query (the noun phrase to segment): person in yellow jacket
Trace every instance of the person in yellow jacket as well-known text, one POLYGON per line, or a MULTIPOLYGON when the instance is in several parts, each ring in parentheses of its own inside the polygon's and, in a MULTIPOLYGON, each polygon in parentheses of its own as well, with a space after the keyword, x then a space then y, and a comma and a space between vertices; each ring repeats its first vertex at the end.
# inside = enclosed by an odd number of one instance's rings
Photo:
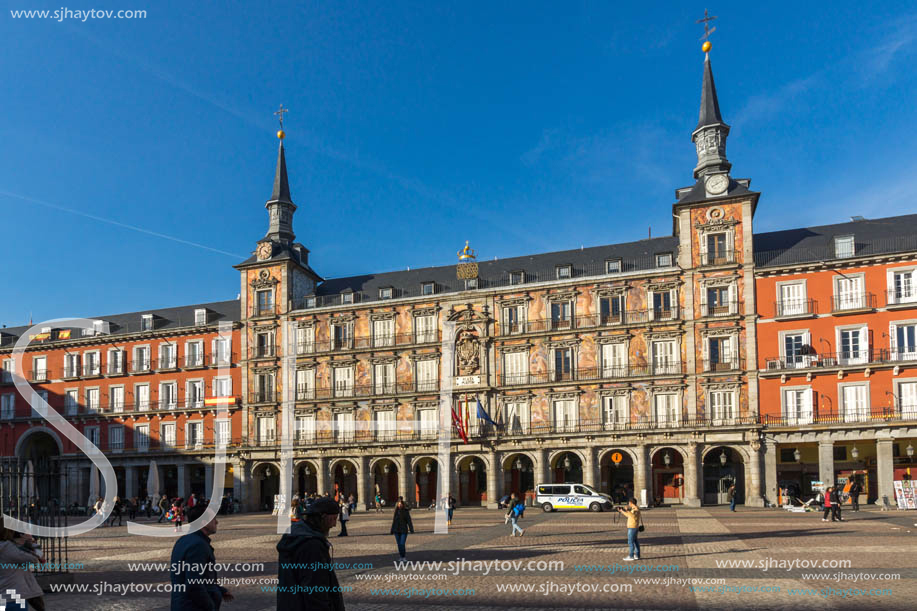
POLYGON ((639 531, 643 528, 641 514, 636 498, 630 498, 627 509, 621 508, 617 510, 623 515, 627 517, 627 535, 629 547, 629 555, 623 559, 624 561, 640 560, 640 549, 638 537, 639 531))

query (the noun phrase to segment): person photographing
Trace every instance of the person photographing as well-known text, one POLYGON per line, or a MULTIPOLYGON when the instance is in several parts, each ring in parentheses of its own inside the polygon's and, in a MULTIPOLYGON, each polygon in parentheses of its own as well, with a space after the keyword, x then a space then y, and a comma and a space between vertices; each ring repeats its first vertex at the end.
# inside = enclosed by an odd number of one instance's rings
POLYGON ((641 513, 639 507, 635 498, 630 498, 627 508, 618 507, 617 511, 627 518, 627 537, 629 548, 629 555, 623 559, 624 561, 640 560, 640 548, 638 536, 640 531, 644 530, 641 513))

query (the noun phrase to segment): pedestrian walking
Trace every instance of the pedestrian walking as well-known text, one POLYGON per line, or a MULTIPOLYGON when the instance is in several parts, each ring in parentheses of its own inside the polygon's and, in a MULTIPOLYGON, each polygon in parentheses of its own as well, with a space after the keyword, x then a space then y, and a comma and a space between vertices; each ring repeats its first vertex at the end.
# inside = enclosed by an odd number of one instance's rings
POLYGON ((447 525, 451 526, 453 518, 454 511, 456 506, 456 500, 454 496, 450 492, 446 500, 447 518, 447 525))
POLYGON ((852 511, 857 512, 859 511, 859 496, 862 489, 860 484, 858 480, 854 480, 849 490, 849 494, 851 499, 852 507, 852 511))
POLYGON ((0 526, 0 591, 5 593, 14 592, 22 599, 17 603, 11 600, 5 602, 6 610, 26 611, 27 604, 40 611, 44 611, 43 592, 32 572, 28 568, 28 564, 44 564, 45 560, 41 548, 37 546, 31 534, 22 534, 0 526))
POLYGON ((124 506, 119 496, 114 496, 113 509, 109 523, 109 527, 114 526, 115 519, 117 519, 119 523, 118 526, 122 525, 122 518, 123 510, 124 506))
POLYGON ((516 531, 520 531, 520 536, 524 536, 525 530, 518 525, 518 521, 521 517, 524 510, 524 504, 517 498, 515 493, 512 493, 510 498, 508 510, 506 518, 512 523, 511 536, 515 536, 516 531))
POLYGON ((93 510, 95 514, 100 515, 104 515, 104 502, 102 497, 97 497, 97 499, 93 505, 93 510))
POLYGON ((841 492, 837 487, 833 487, 831 495, 832 521, 836 520, 839 521, 843 521, 841 514, 841 492))
POLYGON ((350 518, 351 510, 349 504, 345 504, 340 506, 340 515, 341 529, 338 535, 340 537, 344 536, 348 536, 346 525, 350 518))
POLYGON ((169 507, 169 503, 166 495, 164 493, 159 500, 157 506, 159 509, 159 518, 157 523, 161 523, 163 519, 166 519, 169 507))
POLYGON ((277 608, 286 611, 300 611, 316 609, 331 611, 344 611, 344 605, 340 586, 332 564, 331 545, 327 538, 330 531, 335 525, 342 508, 331 499, 322 498, 308 505, 304 519, 292 525, 289 534, 283 535, 276 547, 278 554, 278 568, 277 608))
POLYGON ((631 496, 627 509, 621 508, 617 510, 623 515, 627 517, 627 535, 629 550, 629 555, 623 559, 624 561, 640 560, 640 548, 638 536, 644 529, 641 512, 636 499, 631 496))
POLYGON ((351 515, 356 510, 357 506, 356 499, 354 495, 355 494, 350 494, 348 498, 348 503, 350 510, 351 515))
POLYGON ((192 493, 187 501, 186 506, 187 510, 194 507, 198 504, 198 500, 196 496, 196 493, 192 493))
POLYGON ((294 495, 291 501, 291 507, 289 511, 289 516, 292 522, 296 522, 300 521, 300 499, 298 495, 294 495))
POLYGON ((822 522, 828 522, 827 518, 829 514, 832 514, 832 521, 836 521, 832 509, 832 494, 834 489, 832 487, 828 487, 824 494, 824 510, 822 522))
POLYGON ((137 497, 132 497, 134 498, 129 499, 127 505, 129 521, 132 521, 136 519, 137 510, 139 501, 137 497))
POLYGON ((736 509, 736 505, 737 497, 736 487, 734 484, 729 487, 728 492, 728 496, 730 503, 730 510, 735 513, 736 509))
MULTIPOLYGON (((215 567, 215 555, 210 539, 217 531, 218 521, 215 515, 212 520, 198 530, 180 537, 173 547, 170 563, 170 580, 173 587, 171 598, 171 611, 219 611, 222 601, 229 602, 233 601, 233 595, 227 589, 217 584, 218 576, 215 567)), ((207 508, 203 503, 188 510, 188 520, 192 522, 200 518, 207 508)))
POLYGON ((382 512, 382 501, 381 494, 377 492, 374 501, 375 509, 377 513, 382 512))
POLYGON ((399 496, 394 513, 392 525, 390 533, 395 536, 401 562, 406 559, 406 542, 408 534, 414 534, 414 529, 409 509, 404 501, 403 497, 399 496))

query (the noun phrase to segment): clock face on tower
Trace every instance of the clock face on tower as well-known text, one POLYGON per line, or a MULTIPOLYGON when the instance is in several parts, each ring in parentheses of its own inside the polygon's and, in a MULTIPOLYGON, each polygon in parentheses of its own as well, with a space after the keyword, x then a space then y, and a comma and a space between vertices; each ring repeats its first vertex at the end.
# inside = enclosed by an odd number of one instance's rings
POLYGON ((272 254, 272 247, 270 243, 263 243, 258 246, 256 253, 259 260, 264 260, 270 258, 272 254))
POLYGON ((725 174, 713 174, 706 179, 705 186, 708 193, 715 195, 719 195, 723 193, 727 190, 729 183, 729 177, 725 174))

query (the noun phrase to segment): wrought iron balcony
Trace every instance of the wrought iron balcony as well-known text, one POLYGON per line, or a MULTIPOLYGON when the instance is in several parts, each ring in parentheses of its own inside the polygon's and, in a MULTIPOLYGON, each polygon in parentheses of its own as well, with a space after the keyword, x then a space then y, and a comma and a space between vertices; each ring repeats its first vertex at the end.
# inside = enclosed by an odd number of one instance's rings
POLYGON ((176 356, 168 356, 166 357, 160 357, 158 361, 158 370, 161 371, 175 370, 178 369, 178 362, 176 356))
POLYGON ((760 422, 766 426, 779 427, 792 427, 805 426, 813 424, 833 424, 906 421, 917 422, 917 403, 893 407, 872 408, 859 410, 852 409, 844 411, 815 412, 808 410, 794 416, 761 414, 760 422))
POLYGON ((887 306, 917 306, 917 287, 901 287, 887 291, 887 306))
MULTIPOLYGON (((786 356, 779 358, 769 358, 765 360, 767 371, 776 371, 802 369, 846 367, 859 365, 878 364, 894 360, 891 356, 907 357, 910 353, 904 352, 894 354, 886 350, 870 349, 862 349, 837 352, 805 354, 786 356)), ((913 357, 917 361, 917 353, 911 353, 913 357)))
POLYGON ((730 249, 713 252, 707 252, 701 253, 701 266, 708 266, 732 264, 736 262, 736 258, 735 251, 730 249))
POLYGON ((734 315, 738 313, 738 302, 734 301, 716 304, 703 303, 701 309, 701 316, 706 317, 713 317, 734 315))
POLYGON ((791 300, 782 300, 776 301, 774 305, 776 318, 787 318, 809 316, 817 314, 817 302, 813 299, 795 299, 791 300))
POLYGON ((31 382, 35 383, 46 382, 50 379, 50 370, 46 368, 41 369, 33 369, 31 377, 31 382))
POLYGON ((272 390, 266 391, 255 391, 250 395, 250 399, 252 403, 262 403, 273 402, 275 399, 275 394, 272 390))
POLYGON ((666 363, 625 365, 591 368, 577 368, 570 371, 558 371, 552 370, 541 373, 506 374, 500 375, 500 386, 516 386, 536 384, 544 384, 556 382, 572 382, 595 381, 606 379, 616 379, 634 377, 643 377, 659 375, 680 375, 684 373, 684 365, 680 362, 664 362, 666 363))
POLYGON ((276 350, 274 344, 269 344, 265 345, 256 345, 252 347, 250 353, 252 358, 263 358, 272 357, 276 356, 276 350))
POLYGON ((87 363, 83 365, 82 372, 82 377, 97 377, 101 376, 101 364, 97 362, 93 363, 87 363))
POLYGON ((296 346, 297 354, 302 355, 341 350, 356 350, 382 348, 419 344, 440 343, 440 334, 438 330, 413 334, 400 334, 380 336, 369 335, 308 342, 298 342, 296 346))
POLYGON ((205 363, 204 355, 200 353, 195 354, 186 354, 184 360, 184 368, 203 368, 205 363))
POLYGON ((147 373, 151 371, 151 363, 149 359, 133 359, 131 366, 131 373, 147 373))
POLYGON ((852 293, 840 295, 835 295, 832 299, 832 312, 837 313, 847 311, 853 311, 875 309, 876 305, 876 294, 861 292, 859 293, 852 293))
POLYGON ((721 372, 738 371, 744 369, 744 359, 737 357, 722 359, 705 359, 703 363, 703 371, 710 373, 721 372))

